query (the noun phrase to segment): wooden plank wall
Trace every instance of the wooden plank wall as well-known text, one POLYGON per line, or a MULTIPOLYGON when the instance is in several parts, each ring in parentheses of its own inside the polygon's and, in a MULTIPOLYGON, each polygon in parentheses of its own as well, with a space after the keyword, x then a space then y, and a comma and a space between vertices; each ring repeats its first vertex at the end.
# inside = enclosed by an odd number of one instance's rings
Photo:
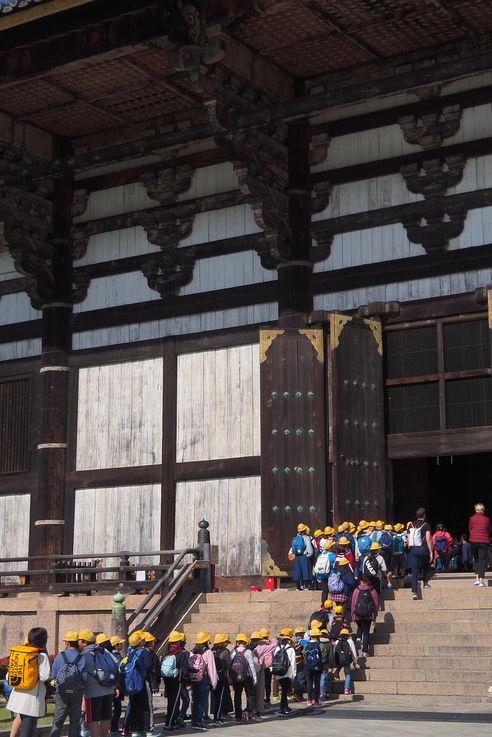
POLYGON ((161 462, 163 369, 161 358, 82 368, 79 373, 77 440, 76 470, 111 468, 157 464, 161 462))
MULTIPOLYGON (((13 495, 0 496, 0 558, 27 556, 29 551, 30 515, 30 494, 15 494, 13 495)), ((23 568, 23 563, 14 562, 10 563, 0 564, 0 570, 4 571, 23 568)))
POLYGON ((177 483, 176 492, 175 545, 178 548, 195 545, 199 521, 204 518, 210 523, 211 545, 218 545, 217 575, 257 575, 261 573, 261 489, 260 476, 247 478, 229 478, 177 483))
POLYGON ((259 455, 260 449, 259 367, 258 344, 223 349, 178 355, 177 411, 177 443, 176 462, 197 461, 259 455))
MULTIPOLYGON (((75 491, 74 533, 73 554, 111 553, 124 550, 142 552, 160 549, 161 484, 127 486, 104 488, 79 489, 75 491)), ((115 558, 108 560, 107 565, 115 565, 119 561, 115 558)), ((151 562, 151 557, 144 557, 142 561, 151 562)))

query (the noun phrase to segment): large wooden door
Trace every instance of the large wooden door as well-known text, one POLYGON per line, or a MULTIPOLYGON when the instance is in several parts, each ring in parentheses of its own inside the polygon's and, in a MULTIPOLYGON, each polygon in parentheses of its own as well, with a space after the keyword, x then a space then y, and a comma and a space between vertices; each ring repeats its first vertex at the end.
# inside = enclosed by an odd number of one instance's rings
POLYGON ((333 518, 337 524, 345 520, 357 521, 362 518, 369 520, 380 518, 384 519, 387 509, 387 499, 385 481, 385 452, 382 326, 379 321, 359 318, 333 313, 330 317, 329 356, 328 364, 329 424, 329 457, 332 473, 333 501, 333 518))
POLYGON ((260 330, 261 431, 262 459, 261 472, 262 488, 262 572, 266 575, 288 574, 292 566, 287 557, 291 541, 300 521, 313 528, 325 525, 327 512, 325 419, 326 415, 324 329, 269 329, 260 330))

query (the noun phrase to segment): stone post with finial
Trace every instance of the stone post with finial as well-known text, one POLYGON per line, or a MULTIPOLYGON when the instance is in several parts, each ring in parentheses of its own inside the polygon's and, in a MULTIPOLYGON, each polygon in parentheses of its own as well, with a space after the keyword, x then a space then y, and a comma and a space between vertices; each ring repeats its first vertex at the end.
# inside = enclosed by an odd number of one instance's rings
POLYGON ((201 556, 203 561, 208 562, 208 566, 204 571, 204 580, 207 593, 212 591, 211 549, 209 523, 203 518, 198 524, 199 529, 198 536, 198 546, 201 551, 201 556))
POLYGON ((111 630, 112 634, 126 640, 128 635, 128 630, 126 613, 125 596, 122 591, 122 587, 120 583, 120 590, 113 596, 112 617, 112 626, 111 630))

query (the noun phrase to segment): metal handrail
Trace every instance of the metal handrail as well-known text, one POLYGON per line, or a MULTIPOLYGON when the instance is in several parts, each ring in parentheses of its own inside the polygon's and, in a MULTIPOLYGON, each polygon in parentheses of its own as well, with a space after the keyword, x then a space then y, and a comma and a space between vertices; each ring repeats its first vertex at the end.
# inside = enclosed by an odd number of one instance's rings
POLYGON ((174 561, 170 566, 163 577, 154 585, 130 616, 128 619, 128 624, 129 626, 143 610, 155 595, 164 585, 177 568, 178 565, 189 552, 188 550, 184 550, 174 561))

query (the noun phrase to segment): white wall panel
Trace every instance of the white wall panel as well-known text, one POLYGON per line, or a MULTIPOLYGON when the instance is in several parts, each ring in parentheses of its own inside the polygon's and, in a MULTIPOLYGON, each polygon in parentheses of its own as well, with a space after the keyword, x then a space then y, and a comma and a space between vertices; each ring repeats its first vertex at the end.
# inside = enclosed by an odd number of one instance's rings
POLYGON ((192 233, 180 242, 182 246, 194 245, 254 233, 262 232, 255 222, 253 212, 248 204, 244 204, 202 213, 195 215, 192 233))
POLYGON ((481 139, 489 136, 492 126, 492 104, 488 103, 482 105, 466 108, 463 110, 460 128, 454 136, 445 139, 444 145, 450 145, 463 142, 481 139))
POLYGON ((408 191, 403 177, 399 174, 395 174, 367 180, 363 180, 334 186, 328 206, 321 212, 314 215, 313 220, 319 220, 388 207, 420 201, 425 198, 421 195, 416 195, 408 191))
POLYGON ((9 252, 5 251, 0 253, 0 281, 3 281, 11 279, 18 278, 21 276, 15 269, 13 260, 9 252))
POLYGON ((0 325, 10 324, 39 319, 41 316, 41 312, 32 308, 29 298, 25 292, 4 295, 0 300, 0 325))
POLYGON ((398 124, 391 125, 336 137, 332 139, 328 148, 327 155, 324 161, 312 167, 313 172, 325 171, 383 159, 396 157, 415 152, 416 147, 406 142, 400 127, 398 124))
MULTIPOLYGON (((161 485, 149 485, 91 489, 77 489, 75 494, 74 530, 73 553, 77 555, 87 554, 119 552, 123 550, 134 552, 145 552, 160 549, 161 501, 161 485)), ((104 560, 102 565, 109 566, 118 564, 118 558, 104 560)), ((151 556, 138 559, 142 562, 152 562, 151 556)))
POLYGON ((76 470, 108 468, 157 464, 161 462, 162 426, 162 394, 163 390, 162 358, 83 368, 79 369, 76 470))
POLYGON ((352 310, 370 302, 379 301, 408 301, 426 299, 473 291, 478 288, 492 284, 492 268, 423 279, 416 281, 406 281, 321 295, 314 295, 314 310, 352 310))
POLYGON ((154 207, 159 204, 148 196, 145 188, 142 182, 136 182, 102 190, 91 192, 88 201, 86 211, 81 215, 75 218, 75 222, 84 222, 105 217, 131 212, 154 207))
POLYGON ((159 248, 148 241, 146 233, 142 226, 138 226, 114 231, 110 231, 93 235, 89 239, 86 255, 75 263, 76 267, 136 256, 149 253, 158 252, 159 248))
MULTIPOLYGON (((19 494, 0 496, 0 558, 28 556, 29 544, 30 494, 19 494)), ((0 564, 0 570, 4 571, 24 569, 27 565, 27 561, 0 564)), ((17 577, 3 578, 3 582, 17 582, 17 577)))
POLYGON ((41 339, 32 339, 0 344, 0 361, 12 360, 37 356, 41 354, 41 339))
POLYGON ((86 300, 80 304, 74 305, 74 312, 76 313, 130 304, 134 304, 161 299, 160 295, 156 291, 149 288, 146 278, 141 271, 131 272, 93 279, 90 284, 86 300))
POLYGON ((263 268, 259 257, 255 251, 246 251, 196 260, 192 282, 180 290, 180 295, 193 294, 215 290, 241 286, 268 281, 273 281, 277 279, 277 270, 268 270, 263 268))
POLYGON ((260 424, 259 401, 260 396, 258 344, 178 355, 176 461, 181 462, 258 455, 260 451, 260 424))
POLYGON ((210 523, 211 545, 218 545, 218 563, 216 569, 218 575, 253 575, 261 573, 261 477, 244 478, 216 479, 203 481, 178 483, 176 487, 175 545, 176 549, 195 546, 199 522, 203 517, 210 523))
POLYGON ((173 336, 191 334, 200 334, 204 332, 257 324, 278 320, 278 303, 266 303, 251 306, 229 309, 188 316, 183 316, 148 322, 98 330, 75 333, 73 337, 73 350, 79 350, 117 344, 142 341, 173 336))
POLYGON ((183 201, 216 194, 233 191, 239 188, 237 177, 234 173, 232 161, 199 168, 194 171, 191 186, 187 191, 178 195, 178 201, 183 201))

